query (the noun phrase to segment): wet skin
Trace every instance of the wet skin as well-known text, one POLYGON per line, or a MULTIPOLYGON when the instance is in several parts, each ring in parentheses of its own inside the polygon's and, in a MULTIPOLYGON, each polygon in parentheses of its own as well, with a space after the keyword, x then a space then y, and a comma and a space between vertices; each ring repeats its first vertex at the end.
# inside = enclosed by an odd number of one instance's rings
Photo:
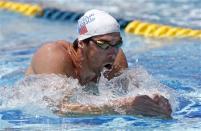
MULTIPOLYGON (((91 82, 95 83, 98 82, 98 78, 100 77, 100 74, 104 67, 107 67, 108 69, 104 74, 107 79, 109 80, 116 76, 120 75, 120 72, 128 67, 127 61, 125 56, 121 48, 116 48, 115 45, 119 43, 122 39, 119 33, 112 33, 108 34, 92 37, 93 40, 89 40, 88 43, 81 41, 78 42, 78 48, 74 49, 71 43, 66 41, 58 41, 51 43, 46 44, 41 47, 37 51, 33 56, 31 64, 27 70, 26 75, 35 74, 60 74, 64 75, 78 79, 81 85, 86 85, 91 82), (100 41, 109 43, 111 45, 106 50, 97 45, 96 41, 100 41)), ((120 114, 114 109, 118 106, 125 111, 125 114, 134 115, 153 116, 170 118, 172 113, 171 106, 168 100, 162 96, 156 95, 152 98, 146 95, 140 95, 142 96, 124 98, 118 99, 98 106, 94 105, 85 105, 73 103, 68 103, 68 96, 65 97, 65 101, 63 101, 58 105, 59 109, 57 112, 58 114, 67 115, 78 114, 82 115, 89 114, 95 115, 100 114, 120 114)))

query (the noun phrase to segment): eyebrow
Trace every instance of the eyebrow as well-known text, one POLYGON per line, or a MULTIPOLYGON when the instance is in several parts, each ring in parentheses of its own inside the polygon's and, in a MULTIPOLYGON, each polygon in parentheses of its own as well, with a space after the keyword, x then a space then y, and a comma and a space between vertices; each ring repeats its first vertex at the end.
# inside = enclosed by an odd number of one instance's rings
MULTIPOLYGON (((99 41, 112 42, 110 40, 102 39, 100 40, 99 41)), ((121 37, 118 41, 117 39, 117 42, 122 42, 123 41, 121 37)))

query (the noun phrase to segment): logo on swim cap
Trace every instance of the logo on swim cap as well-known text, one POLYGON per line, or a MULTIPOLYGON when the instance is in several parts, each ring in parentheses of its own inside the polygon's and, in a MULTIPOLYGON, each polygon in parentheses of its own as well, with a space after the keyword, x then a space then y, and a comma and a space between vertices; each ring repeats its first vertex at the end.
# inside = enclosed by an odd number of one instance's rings
POLYGON ((79 34, 82 35, 88 32, 86 25, 90 23, 95 20, 94 14, 90 14, 89 16, 83 16, 83 18, 79 20, 78 25, 79 34))
POLYGON ((78 40, 83 40, 93 36, 106 34, 116 32, 120 32, 120 27, 118 23, 115 19, 115 18, 110 15, 107 13, 103 11, 93 9, 86 12, 78 21, 78 31, 79 33, 78 40))

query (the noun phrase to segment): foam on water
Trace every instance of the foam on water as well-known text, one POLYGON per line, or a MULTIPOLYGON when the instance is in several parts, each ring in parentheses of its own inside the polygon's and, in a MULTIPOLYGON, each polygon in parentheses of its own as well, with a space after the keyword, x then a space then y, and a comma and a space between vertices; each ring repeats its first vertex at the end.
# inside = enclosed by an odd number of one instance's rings
POLYGON ((73 80, 70 78, 67 79, 62 76, 54 75, 35 75, 27 77, 26 77, 21 81, 16 84, 15 84, 13 88, 2 88, 0 92, 1 92, 1 108, 8 108, 6 109, 13 108, 21 108, 29 110, 32 110, 30 113, 33 114, 33 111, 36 106, 35 112, 36 114, 38 109, 39 112, 37 113, 42 114, 41 109, 45 108, 49 106, 51 107, 49 108, 56 108, 56 105, 68 92, 65 91, 69 91, 73 88, 70 87, 74 87, 75 90, 76 88, 75 84, 76 80, 73 80), (31 109, 30 108, 31 105, 31 109))
POLYGON ((15 84, 13 88, 0 88, 0 99, 1 103, 0 106, 0 110, 6 109, 6 110, 15 108, 19 109, 19 108, 26 112, 31 114, 35 113, 37 115, 52 115, 50 110, 58 110, 57 107, 64 99, 68 98, 67 101, 71 103, 90 104, 100 106, 100 105, 109 103, 110 101, 125 97, 141 95, 148 95, 151 97, 155 94, 160 94, 169 99, 174 110, 177 104, 175 103, 176 99, 175 93, 166 86, 162 85, 158 81, 153 79, 143 68, 136 68, 134 69, 130 69, 124 72, 120 76, 113 79, 109 81, 105 78, 101 76, 99 84, 91 86, 82 86, 79 84, 77 79, 70 78, 60 75, 34 75, 27 77, 15 84), (88 89, 86 92, 86 88, 91 88, 93 89, 88 89))

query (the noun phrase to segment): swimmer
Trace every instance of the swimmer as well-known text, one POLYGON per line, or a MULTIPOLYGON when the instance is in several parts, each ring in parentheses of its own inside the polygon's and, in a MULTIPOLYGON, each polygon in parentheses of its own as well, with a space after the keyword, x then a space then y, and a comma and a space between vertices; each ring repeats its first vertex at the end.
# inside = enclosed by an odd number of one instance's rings
MULTIPOLYGON (((109 80, 121 74, 122 71, 129 67, 128 66, 124 51, 120 48, 123 43, 122 38, 120 34, 120 27, 116 19, 109 14, 103 11, 93 9, 86 12, 78 21, 78 30, 79 34, 77 39, 72 43, 63 40, 45 44, 37 50, 32 59, 32 61, 26 72, 26 75, 35 74, 60 74, 77 79, 81 85, 86 85, 90 83, 98 83, 101 73, 105 68, 104 76, 109 80)), ((118 99, 120 100, 115 100, 98 107, 93 105, 87 105, 75 104, 66 102, 62 102, 59 106, 60 110, 59 113, 64 115, 68 115, 69 111, 74 114, 119 114, 114 110, 117 106, 125 110, 125 114, 133 115, 154 116, 171 117, 171 107, 168 100, 162 96, 156 95, 152 98, 145 95, 140 96, 118 99)))

